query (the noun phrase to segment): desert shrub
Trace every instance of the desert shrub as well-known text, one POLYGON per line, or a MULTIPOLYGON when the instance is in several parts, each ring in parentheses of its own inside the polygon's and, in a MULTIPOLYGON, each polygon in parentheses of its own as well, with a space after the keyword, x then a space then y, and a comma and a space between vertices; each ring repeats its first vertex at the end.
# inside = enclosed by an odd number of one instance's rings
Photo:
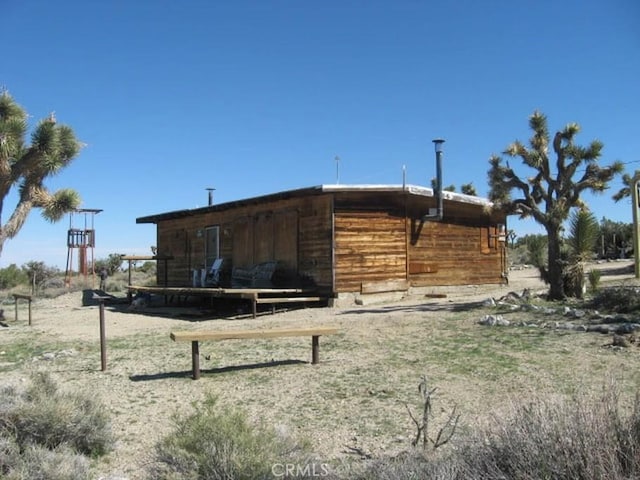
POLYGON ((368 462, 365 467, 358 472, 353 472, 349 475, 342 477, 357 480, 421 480, 425 479, 434 480, 451 480, 459 478, 458 464, 453 456, 441 459, 431 459, 423 450, 413 449, 391 457, 378 457, 368 462))
POLYGON ((126 287, 126 286, 125 282, 115 280, 117 281, 108 281, 106 284, 106 291, 113 293, 125 291, 126 287))
POLYGON ((66 447, 79 454, 98 456, 110 451, 114 441, 105 409, 92 398, 83 394, 62 392, 58 390, 57 386, 48 374, 35 374, 27 389, 21 392, 11 387, 5 387, 0 394, 2 405, 0 412, 0 436, 14 439, 22 455, 32 446, 53 450, 66 447))
POLYGON ((118 272, 120 272, 124 261, 121 254, 115 253, 110 253, 106 259, 99 259, 94 262, 94 271, 99 272, 104 267, 107 271, 109 276, 112 276, 118 272))
POLYGON ((21 284, 27 284, 29 280, 28 275, 23 270, 19 268, 14 264, 10 264, 10 265, 4 268, 0 268, 0 289, 8 289, 13 288, 21 284))
POLYGON ((588 273, 588 278, 590 291, 592 292, 596 292, 600 284, 601 276, 601 271, 597 269, 591 269, 588 273))
POLYGON ((628 313, 635 312, 640 310, 640 290, 635 287, 612 287, 600 289, 592 299, 588 305, 593 308, 611 312, 624 313, 628 313))
POLYGON ((590 398, 583 395, 576 395, 568 399, 542 398, 514 407, 512 414, 496 419, 490 431, 480 432, 474 442, 460 453, 456 461, 458 478, 495 478, 531 480, 544 478, 563 479, 627 479, 640 477, 640 400, 636 400, 631 412, 625 412, 615 387, 610 387, 598 398, 590 398))
POLYGON ((155 275, 157 267, 156 262, 152 261, 146 261, 137 269, 140 271, 147 274, 151 274, 155 275))
POLYGON ((546 262, 548 243, 546 235, 527 235, 525 238, 528 257, 528 263, 538 268, 545 266, 546 262))
POLYGON ((288 462, 295 458, 301 461, 305 447, 270 428, 262 424, 252 424, 241 410, 220 406, 215 396, 208 396, 203 403, 195 407, 195 411, 188 416, 176 415, 173 419, 173 431, 156 445, 155 462, 149 469, 153 479, 262 479, 273 478, 272 471, 273 464, 288 462))
POLYGON ((36 445, 30 445, 21 450, 14 439, 0 435, 0 477, 9 480, 39 479, 54 480, 76 480, 90 477, 89 461, 84 457, 63 446, 50 450, 44 447, 36 445))

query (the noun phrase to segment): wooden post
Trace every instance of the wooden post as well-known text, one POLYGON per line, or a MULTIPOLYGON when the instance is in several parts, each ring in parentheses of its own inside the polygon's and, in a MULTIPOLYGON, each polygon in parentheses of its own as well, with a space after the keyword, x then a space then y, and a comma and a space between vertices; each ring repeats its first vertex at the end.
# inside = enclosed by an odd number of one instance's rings
MULTIPOLYGON (((132 282, 132 261, 130 258, 128 261, 128 285, 131 286, 132 282)), ((131 304, 132 302, 132 294, 130 289, 128 289, 127 296, 128 303, 131 304)))
POLYGON ((192 341, 192 374, 194 380, 198 380, 200 377, 199 352, 199 341, 192 341))
POLYGON ((106 371, 107 367, 106 338, 105 315, 104 307, 104 303, 106 299, 111 298, 106 296, 100 296, 94 293, 93 298, 98 301, 99 305, 99 318, 100 340, 101 362, 101 371, 106 371))
POLYGON ((312 335, 312 364, 316 364, 319 363, 319 337, 318 335, 314 335, 313 337, 312 335))
POLYGON ((28 300, 28 325, 31 326, 32 324, 32 313, 31 304, 32 302, 30 297, 28 300))
POLYGON ((106 351, 106 342, 105 321, 104 304, 104 300, 99 300, 99 305, 100 327, 100 339, 101 361, 101 371, 105 372, 107 368, 106 351))

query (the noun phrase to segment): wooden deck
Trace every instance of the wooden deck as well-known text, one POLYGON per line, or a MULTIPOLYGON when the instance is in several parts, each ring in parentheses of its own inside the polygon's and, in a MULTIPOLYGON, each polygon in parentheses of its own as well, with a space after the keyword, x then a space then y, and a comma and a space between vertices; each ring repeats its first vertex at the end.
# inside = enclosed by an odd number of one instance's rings
POLYGON ((295 303, 319 303, 328 301, 328 297, 319 295, 315 292, 307 289, 289 288, 234 288, 212 287, 156 287, 129 285, 127 288, 129 292, 155 294, 164 296, 166 302, 171 297, 192 297, 242 299, 251 302, 253 319, 257 317, 257 304, 270 304, 275 308, 276 304, 295 303))

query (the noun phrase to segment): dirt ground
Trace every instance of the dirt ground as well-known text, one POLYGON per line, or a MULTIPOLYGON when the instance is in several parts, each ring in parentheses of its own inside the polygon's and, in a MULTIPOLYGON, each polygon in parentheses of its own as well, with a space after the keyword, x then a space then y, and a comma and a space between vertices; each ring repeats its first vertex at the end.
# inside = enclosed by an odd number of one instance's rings
MULTIPOLYGON (((309 438, 317 455, 338 461, 352 457, 355 450, 379 454, 407 446, 412 433, 404 399, 415 397, 418 376, 426 370, 442 387, 442 401, 464 402, 468 423, 486 412, 487 394, 493 398, 542 387, 555 388, 559 381, 554 373, 540 371, 522 359, 508 385, 481 373, 476 380, 432 360, 449 338, 456 339, 458 324, 468 330, 477 328, 473 316, 461 314, 458 306, 504 296, 511 291, 521 292, 525 287, 539 293, 546 289, 533 268, 511 271, 509 286, 466 286, 447 289, 444 299, 422 294, 392 302, 335 308, 308 308, 260 314, 256 320, 245 314, 232 318, 202 317, 196 307, 168 308, 156 305, 141 312, 130 311, 124 303, 106 306, 107 370, 101 371, 99 340, 99 306, 83 304, 82 292, 34 301, 32 326, 28 326, 26 305, 21 301, 17 323, 14 319, 13 305, 4 305, 6 328, 0 327, 0 366, 4 383, 24 383, 33 371, 49 371, 63 388, 77 388, 99 399, 110 412, 118 442, 113 452, 95 464, 95 478, 143 479, 155 443, 172 429, 171 418, 176 412, 189 413, 192 405, 210 394, 218 396, 220 401, 244 408, 252 418, 266 421, 284 432, 309 438), (299 338, 252 341, 204 342, 201 347, 203 378, 194 382, 190 377, 190 345, 171 342, 169 332, 188 329, 240 329, 321 325, 339 326, 341 334, 320 339, 320 365, 310 365, 310 339, 299 338), (30 352, 23 358, 6 358, 17 343, 30 352)), ((636 282, 631 269, 633 263, 620 261, 592 265, 603 271, 603 281, 636 282)), ((594 340, 581 337, 580 348, 588 352, 582 362, 601 364, 605 354, 615 368, 628 362, 595 349, 594 340)), ((575 348, 569 342, 540 362, 557 355, 563 370, 564 349, 575 348)))

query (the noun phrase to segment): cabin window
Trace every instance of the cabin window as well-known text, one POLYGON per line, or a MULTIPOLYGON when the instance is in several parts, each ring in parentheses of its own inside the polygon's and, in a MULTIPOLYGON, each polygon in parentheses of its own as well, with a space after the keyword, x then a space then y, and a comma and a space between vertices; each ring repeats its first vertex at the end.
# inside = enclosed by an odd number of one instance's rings
POLYGON ((487 254, 498 249, 498 248, 503 247, 506 240, 506 227, 503 223, 481 228, 481 251, 483 254, 487 254))
POLYGON ((220 250, 220 226, 216 225, 214 226, 210 226, 205 229, 205 268, 209 269, 215 260, 219 258, 220 250))

